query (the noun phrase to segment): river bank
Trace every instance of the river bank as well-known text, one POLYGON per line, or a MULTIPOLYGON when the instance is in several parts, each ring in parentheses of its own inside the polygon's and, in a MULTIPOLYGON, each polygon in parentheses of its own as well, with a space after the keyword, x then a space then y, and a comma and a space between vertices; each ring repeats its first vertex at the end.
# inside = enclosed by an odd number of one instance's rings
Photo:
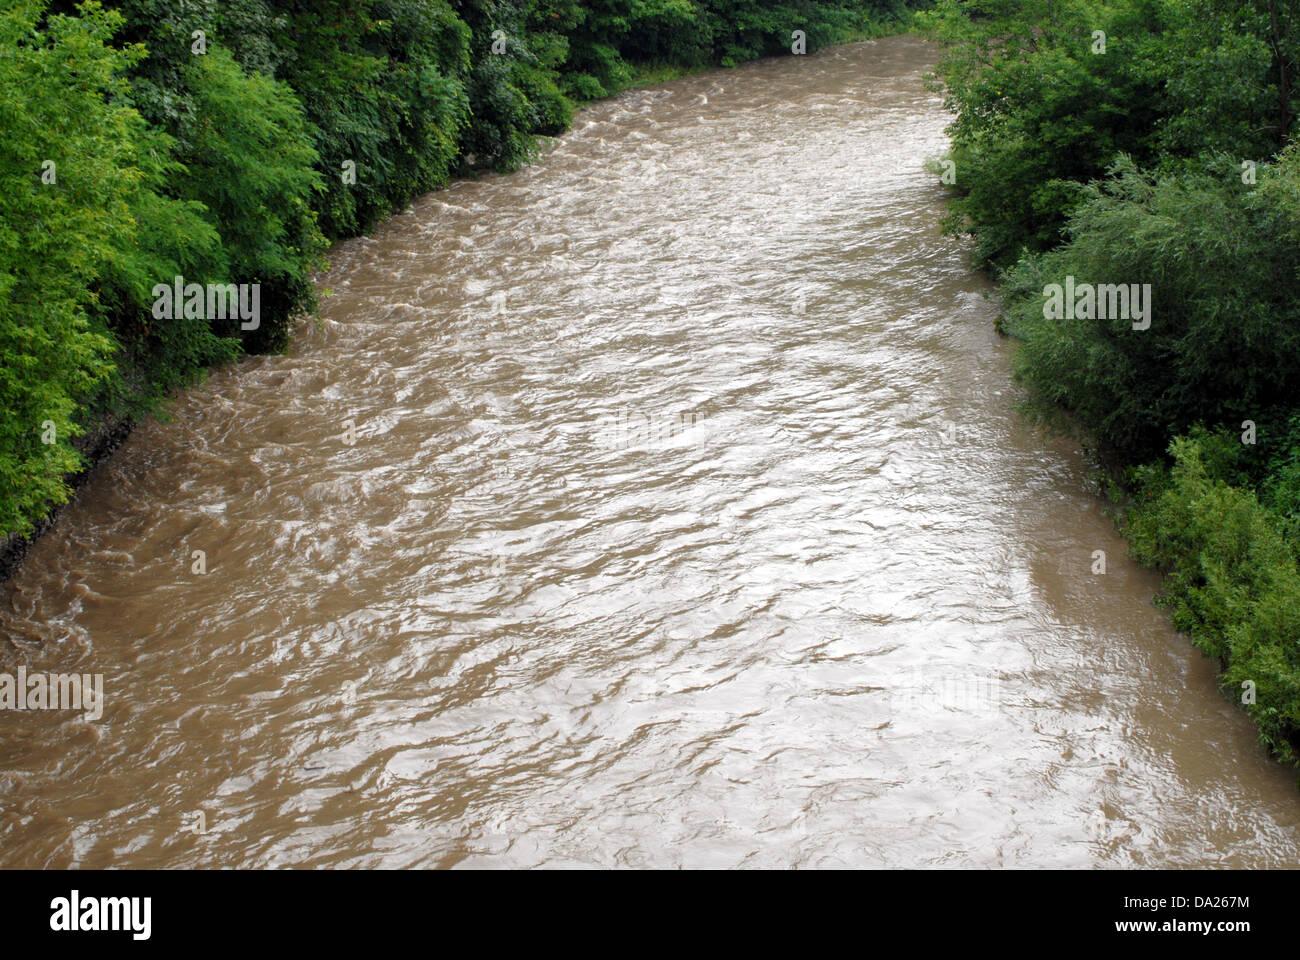
POLYGON ((1015 372, 1040 416, 1075 424, 1109 466, 1110 494, 1125 507, 1121 522, 1134 557, 1164 574, 1160 603, 1200 651, 1220 666, 1219 687, 1257 726, 1260 743, 1284 764, 1300 766, 1300 506, 1300 356, 1297 345, 1300 165, 1292 134, 1298 104, 1287 81, 1300 61, 1300 34, 1276 15, 1240 19, 1185 3, 1117 4, 1101 12, 1086 3, 1065 2, 1047 21, 1031 8, 1008 9, 990 18, 957 3, 921 16, 930 33, 945 44, 938 72, 946 84, 948 106, 957 113, 949 161, 957 173, 948 227, 974 237, 977 261, 998 271, 1005 311, 998 328, 1018 338, 1015 372), (1206 48, 1218 51, 1247 93, 1230 105, 1213 99, 1219 79, 1198 73, 1206 48))
POLYGON ((1089 484, 1090 465, 1070 439, 1042 435, 1015 413, 1009 343, 993 332, 992 284, 969 266, 969 245, 939 232, 947 190, 923 165, 946 150, 949 115, 923 81, 937 49, 902 36, 683 78, 594 105, 536 164, 425 195, 373 233, 335 246, 320 321, 303 325, 285 354, 247 359, 176 397, 170 423, 144 422, 62 516, 62 540, 36 543, 0 610, 0 672, 104 675, 101 721, 33 710, 0 731, 5 816, 0 818, 0 864, 63 867, 847 866, 1284 867, 1300 863, 1300 817, 1289 775, 1254 747, 1253 727, 1213 690, 1214 671, 1150 605, 1159 578, 1131 562, 1089 484))
MULTIPOLYGON (((103 396, 81 401, 84 408, 79 421, 59 421, 57 435, 55 447, 80 466, 62 474, 48 496, 48 506, 42 511, 17 512, 8 521, 21 529, 9 533, 0 527, 0 584, 11 578, 36 540, 54 530, 62 506, 138 424, 167 402, 166 394, 193 384, 221 364, 190 361, 162 374, 158 371, 152 347, 133 346, 122 370, 104 373, 103 396)), ((666 61, 621 63, 616 56, 595 79, 586 73, 584 82, 567 91, 571 105, 550 107, 552 119, 537 126, 553 135, 567 128, 571 110, 638 87, 669 81, 708 69, 710 64, 685 64, 666 61), (583 100, 583 92, 598 95, 583 100)), ((490 169, 509 170, 535 157, 535 144, 546 139, 541 133, 528 133, 520 137, 480 137, 465 141, 466 147, 483 153, 471 166, 464 153, 447 158, 448 170, 459 170, 460 179, 475 177, 490 169)), ((840 21, 825 30, 813 30, 822 42, 834 41, 844 43, 906 31, 911 27, 911 16, 903 6, 875 20, 875 14, 860 13, 851 27, 840 21)), ((254 355, 287 346, 290 327, 296 322, 292 303, 276 318, 268 318, 270 333, 243 344, 254 355)), ((19 445, 20 449, 33 447, 42 453, 17 455, 11 469, 15 478, 34 468, 22 465, 24 456, 35 466, 32 477, 48 483, 45 452, 27 435, 19 445)), ((374 209, 360 225, 375 228, 425 191, 389 195, 384 206, 374 209)), ((314 310, 315 297, 309 292, 317 280, 313 276, 296 297, 314 310)), ((770 46, 770 35, 746 53, 727 53, 743 60, 770 46)), ((47 414, 13 412, 16 421, 35 415, 44 435, 47 414)), ((336 243, 358 232, 336 229, 330 233, 336 243)), ((99 333, 112 339, 112 324, 125 321, 107 317, 107 327, 99 333)), ((312 240, 307 241, 308 254, 300 262, 304 266, 313 261, 312 240)), ((806 31, 798 31, 805 36, 798 42, 801 51, 808 49, 806 31)), ((4 468, 4 442, 0 439, 0 468, 4 468)), ((565 99, 558 90, 547 91, 545 96, 565 99)), ((231 363, 235 351, 218 351, 231 363)), ((440 183, 444 187, 458 179, 450 175, 440 183)), ((413 181, 428 190, 429 181, 413 181)), ((352 162, 353 183, 357 165, 352 162)), ((859 7, 864 11, 872 9, 869 4, 859 7)))

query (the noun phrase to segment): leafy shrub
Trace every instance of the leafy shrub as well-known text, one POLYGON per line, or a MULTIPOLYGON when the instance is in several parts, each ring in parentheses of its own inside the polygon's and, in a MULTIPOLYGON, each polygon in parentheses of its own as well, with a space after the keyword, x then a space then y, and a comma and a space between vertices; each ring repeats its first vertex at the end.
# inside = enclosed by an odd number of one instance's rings
MULTIPOLYGON (((312 167, 317 158, 299 104, 287 87, 261 74, 246 74, 223 48, 216 47, 187 67, 186 76, 193 94, 194 113, 185 120, 187 152, 177 187, 182 196, 200 201, 206 209, 205 217, 219 233, 228 261, 228 275, 206 281, 260 284, 260 326, 248 336, 253 349, 276 349, 287 343, 292 312, 313 307, 314 297, 308 274, 317 265, 323 243, 311 205, 322 178, 312 167)), ((238 320, 216 321, 215 333, 226 336, 239 335, 238 320)), ((171 279, 164 273, 156 281, 171 279)))
POLYGON ((1122 455, 1139 462, 1160 454, 1171 437, 1199 421, 1216 424, 1238 423, 1290 403, 1300 389, 1300 155, 1291 149, 1275 164, 1259 168, 1259 184, 1247 188, 1231 164, 1221 163, 1205 171, 1150 178, 1125 159, 1113 166, 1111 178, 1086 190, 1087 199, 1068 222, 1069 241, 1055 251, 1023 259, 1006 276, 1006 328, 1024 341, 1017 359, 1017 373, 1039 397, 1073 411, 1080 423, 1122 455), (1047 283, 1062 283, 1068 275, 1082 283, 1151 283, 1150 329, 1135 331, 1127 318, 1046 319, 1042 291, 1047 283))
POLYGON ((1221 683, 1235 700, 1253 683, 1255 703, 1246 698, 1243 704, 1260 729, 1260 739, 1284 761, 1300 763, 1300 617, 1300 576, 1295 551, 1280 532, 1278 518, 1259 503, 1252 491, 1232 486, 1213 476, 1204 459, 1201 439, 1177 438, 1170 447, 1173 467, 1153 466, 1138 471, 1138 505, 1131 511, 1125 528, 1136 558, 1167 571, 1162 602, 1172 610, 1175 626, 1188 633, 1199 648, 1224 662, 1221 683))
POLYGON ((0 423, 0 536, 24 532, 68 494, 63 477, 84 465, 78 448, 109 427, 155 409, 167 392, 202 375, 208 365, 285 346, 294 314, 314 307, 311 276, 326 241, 360 233, 416 195, 475 165, 511 170, 534 154, 536 136, 563 132, 571 120, 574 102, 620 91, 649 63, 692 67, 788 50, 790 29, 806 29, 810 47, 848 35, 891 7, 883 3, 732 0, 330 0, 115 0, 76 6, 69 0, 19 0, 0 14, 0 82, 19 95, 0 100, 0 395, 7 415, 0 423), (244 332, 236 319, 154 318, 152 290, 178 276, 191 283, 260 284, 260 326, 244 332), (57 163, 57 183, 40 180, 45 160, 57 163), (493 53, 494 31, 505 40, 505 53, 493 53))
POLYGON ((138 48, 116 51, 106 44, 121 21, 120 15, 88 3, 80 17, 52 16, 36 31, 43 8, 37 3, 18 3, 0 13, 0 86, 20 96, 0 98, 0 359, 0 397, 6 416, 0 420, 0 533, 28 532, 37 518, 69 495, 63 476, 82 464, 72 440, 83 432, 82 407, 113 376, 115 344, 102 322, 96 286, 107 272, 130 269, 124 261, 138 238, 131 202, 144 196, 153 209, 164 203, 148 191, 139 143, 145 125, 137 113, 125 105, 126 87, 119 74, 143 54, 138 48))
POLYGON ((1300 716, 1300 585, 1296 559, 1300 527, 1300 170, 1295 147, 1287 147, 1298 107, 1292 84, 1300 56, 1294 9, 1285 4, 1243 5, 1224 0, 942 0, 920 19, 947 47, 938 72, 957 117, 951 128, 958 187, 947 227, 974 235, 977 261, 1000 269, 1006 309, 997 328, 1022 339, 1015 370, 1039 411, 1068 410, 1074 423, 1098 439, 1110 465, 1145 463, 1124 473, 1134 500, 1125 524, 1136 558, 1166 571, 1164 602, 1200 648, 1224 662, 1223 684, 1235 699, 1249 680, 1257 699, 1244 702, 1266 744, 1284 759, 1296 762, 1300 716), (1134 330, 1132 311, 1071 318, 1045 309, 1046 286, 1075 284, 1150 284, 1150 327, 1134 330))

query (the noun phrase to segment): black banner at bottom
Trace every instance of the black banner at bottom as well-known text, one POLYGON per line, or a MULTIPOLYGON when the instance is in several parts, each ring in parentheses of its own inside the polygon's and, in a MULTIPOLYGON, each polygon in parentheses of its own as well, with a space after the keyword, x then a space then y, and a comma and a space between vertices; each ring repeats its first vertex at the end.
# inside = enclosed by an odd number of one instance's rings
POLYGON ((289 871, 0 872, 0 908, 8 947, 60 942, 79 948, 99 944, 131 949, 159 945, 323 947, 332 951, 389 937, 445 937, 464 932, 538 947, 565 926, 596 940, 677 936, 693 945, 716 937, 733 948, 750 938, 768 944, 772 935, 836 935, 866 944, 902 941, 933 946, 1008 942, 1109 943, 1184 949, 1193 941, 1228 950, 1281 938, 1296 876, 1288 872, 1137 871, 1129 872, 1016 871, 990 872, 936 871, 779 873, 489 872, 289 871))

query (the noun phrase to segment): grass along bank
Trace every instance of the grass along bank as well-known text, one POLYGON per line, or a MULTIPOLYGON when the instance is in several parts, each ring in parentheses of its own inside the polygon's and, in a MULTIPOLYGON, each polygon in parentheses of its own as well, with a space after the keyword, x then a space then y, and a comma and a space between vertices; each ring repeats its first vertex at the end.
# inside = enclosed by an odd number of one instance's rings
POLYGON ((1261 743, 1283 762, 1300 765, 1300 272, 1300 157, 1293 143, 1300 61, 1300 10, 1275 0, 1243 5, 1215 0, 1121 0, 1103 5, 1082 0, 942 0, 919 18, 945 48, 937 73, 956 118, 950 129, 956 183, 947 229, 974 237, 977 262, 996 273, 1006 309, 998 327, 1020 341, 1014 368, 1032 413, 1084 435, 1105 467, 1135 559, 1165 572, 1161 602, 1199 649, 1220 661, 1222 690, 1256 722, 1261 743))

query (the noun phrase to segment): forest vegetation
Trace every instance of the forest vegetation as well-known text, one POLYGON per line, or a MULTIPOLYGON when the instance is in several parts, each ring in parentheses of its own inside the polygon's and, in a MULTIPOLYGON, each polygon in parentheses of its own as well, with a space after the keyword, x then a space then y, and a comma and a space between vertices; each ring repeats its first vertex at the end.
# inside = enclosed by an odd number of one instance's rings
POLYGON ((1300 6, 1293 0, 940 0, 918 17, 945 48, 937 73, 956 118, 950 130, 956 195, 947 227, 973 236, 977 261, 998 274, 1004 306, 1000 327, 1020 341, 1015 369, 1037 414, 1081 430, 1103 465, 1135 557, 1166 572, 1163 602, 1200 649, 1223 662, 1223 690, 1254 718, 1262 742, 1282 760, 1300 764, 1300 247, 1300 155, 1294 143, 1300 70, 1300 6), (1053 309, 1049 292, 1064 284, 1092 287, 1149 284, 1149 316, 1141 321, 1080 297, 1077 309, 1053 309))
POLYGON ((365 232, 413 197, 480 169, 508 172, 536 155, 540 139, 566 130, 576 106, 650 79, 792 51, 795 30, 805 51, 882 32, 909 14, 901 0, 147 0, 72 3, 19 0, 0 14, 0 357, 0 541, 30 534, 69 494, 69 479, 93 459, 94 447, 158 408, 168 392, 243 354, 283 350, 296 318, 318 308, 312 280, 329 242, 365 232), (259 315, 252 321, 225 306, 222 291, 256 286, 259 315), (169 288, 179 297, 158 310, 158 297, 169 288))
MULTIPOLYGON (((901 0, 128 0, 77 3, 18 0, 0 13, 0 446, 0 539, 30 536, 69 495, 69 478, 85 468, 98 447, 217 363, 286 348, 296 319, 318 308, 313 278, 331 241, 364 233, 415 196, 481 170, 508 172, 536 156, 543 138, 566 130, 577 106, 654 78, 792 52, 793 31, 802 31, 808 52, 908 23, 913 13, 901 0), (255 319, 235 307, 247 286, 257 287, 255 319)), ((1222 686, 1256 721, 1262 742, 1283 760, 1300 764, 1300 157, 1293 141, 1300 101, 1300 0, 936 0, 915 17, 942 46, 936 77, 956 118, 950 129, 955 189, 947 229, 971 235, 977 263, 996 273, 1004 302, 1001 330, 1020 341, 1015 367, 1037 413, 1082 431, 1105 466, 1135 557, 1162 570, 1174 623, 1223 665, 1222 686), (1053 309, 1048 290, 1090 291, 1087 298, 1053 309), (1148 290, 1139 324, 1126 292, 1148 290)))

